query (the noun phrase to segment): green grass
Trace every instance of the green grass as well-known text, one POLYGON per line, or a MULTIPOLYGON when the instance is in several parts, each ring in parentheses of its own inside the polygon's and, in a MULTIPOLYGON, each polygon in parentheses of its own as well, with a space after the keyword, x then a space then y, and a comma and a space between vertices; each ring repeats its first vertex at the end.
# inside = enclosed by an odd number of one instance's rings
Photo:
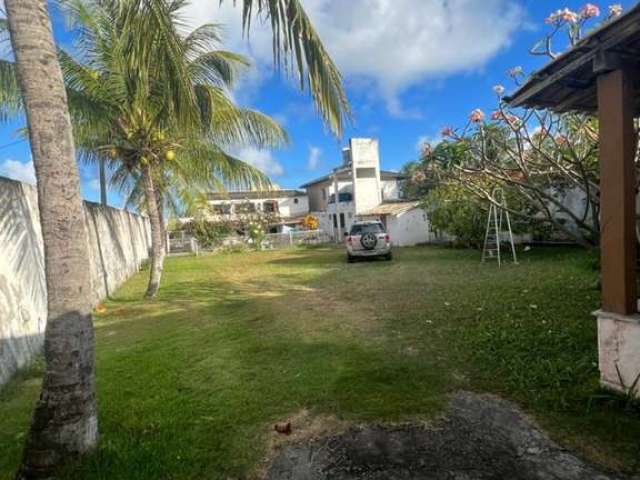
MULTIPOLYGON (((107 479, 211 479, 242 478, 254 475, 273 439, 272 424, 306 409, 319 418, 332 416, 344 422, 429 420, 443 411, 449 393, 461 388, 493 392, 517 401, 559 441, 595 462, 629 472, 640 470, 640 414, 614 401, 599 401, 595 321, 589 313, 598 307, 598 292, 592 288, 596 277, 586 253, 572 249, 537 249, 524 254, 520 266, 480 265, 478 252, 432 248, 399 249, 393 262, 365 262, 347 265, 342 250, 320 249, 171 258, 167 262, 163 286, 157 301, 144 301, 145 274, 134 277, 106 304, 107 312, 96 317, 98 390, 101 436, 100 449, 69 473, 68 478, 107 479)), ((19 461, 21 446, 38 391, 39 365, 15 378, 0 394, 0 478, 10 478, 19 461)))

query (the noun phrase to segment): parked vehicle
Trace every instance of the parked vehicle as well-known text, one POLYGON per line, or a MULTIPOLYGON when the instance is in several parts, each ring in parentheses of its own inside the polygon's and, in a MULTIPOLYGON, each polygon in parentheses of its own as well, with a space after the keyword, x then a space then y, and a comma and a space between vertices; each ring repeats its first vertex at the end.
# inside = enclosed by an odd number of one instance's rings
POLYGON ((392 260, 391 240, 382 223, 378 221, 361 221, 353 223, 349 233, 345 232, 345 241, 347 252, 347 258, 350 263, 354 261, 358 258, 373 257, 383 257, 387 260, 392 260))

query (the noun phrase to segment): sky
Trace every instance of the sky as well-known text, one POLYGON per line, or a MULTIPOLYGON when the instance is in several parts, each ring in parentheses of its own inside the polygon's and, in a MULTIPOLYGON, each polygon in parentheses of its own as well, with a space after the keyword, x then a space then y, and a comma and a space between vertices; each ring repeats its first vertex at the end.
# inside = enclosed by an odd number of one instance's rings
MULTIPOLYGON (((519 65, 527 74, 545 65, 547 58, 529 55, 529 49, 545 34, 544 18, 559 8, 579 9, 586 2, 567 0, 302 0, 306 10, 328 50, 344 77, 346 90, 353 112, 353 119, 341 139, 334 137, 323 125, 307 92, 301 92, 294 80, 273 69, 270 28, 255 21, 248 39, 242 33, 240 9, 227 0, 219 8, 217 0, 193 0, 185 10, 185 22, 193 28, 209 21, 224 25, 225 49, 245 54, 254 62, 233 93, 237 103, 270 114, 285 127, 291 139, 290 145, 278 150, 260 150, 238 147, 234 153, 261 169, 283 188, 296 188, 311 179, 324 175, 341 162, 340 150, 351 137, 373 137, 379 139, 382 169, 399 170, 407 162, 416 158, 423 141, 437 142, 444 126, 463 126, 472 110, 478 108, 490 113, 497 103, 493 85, 503 84, 509 93, 515 87, 505 71, 519 65)), ((28 182, 35 182, 28 143, 20 138, 16 131, 25 124, 23 118, 0 126, 0 174, 28 182)), ((82 192, 86 199, 96 201, 100 198, 95 166, 80 165, 82 192)), ((75 36, 67 29, 63 18, 52 8, 55 38, 59 44, 72 48, 75 36)), ((109 203, 122 208, 123 200, 119 192, 109 191, 109 203)), ((635 5, 636 0, 619 2, 627 9, 635 5)), ((594 2, 599 5, 605 17, 608 4, 594 2)))

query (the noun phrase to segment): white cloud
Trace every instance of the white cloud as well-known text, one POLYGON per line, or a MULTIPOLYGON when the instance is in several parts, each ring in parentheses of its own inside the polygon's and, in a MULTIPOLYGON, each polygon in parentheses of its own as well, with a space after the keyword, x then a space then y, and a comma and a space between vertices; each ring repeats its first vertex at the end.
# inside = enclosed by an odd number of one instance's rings
POLYGON ((7 159, 0 163, 0 175, 23 182, 31 184, 35 184, 36 180, 34 166, 32 161, 26 162, 22 162, 10 159, 7 159))
MULTIPOLYGON (((406 110, 398 100, 400 94, 423 80, 480 68, 502 48, 509 44, 511 36, 523 23, 523 9, 511 0, 305 0, 304 5, 328 50, 347 79, 354 81, 362 79, 371 83, 386 103, 390 114, 417 116, 415 108, 406 110)), ((272 68, 271 32, 266 24, 254 20, 249 46, 242 37, 241 11, 229 0, 218 9, 211 0, 194 0, 188 11, 190 17, 199 22, 212 21, 225 24, 228 36, 226 48, 243 51, 257 60, 262 69, 272 68)))
POLYGON ((322 151, 319 147, 311 146, 309 149, 309 154, 307 164, 308 169, 313 170, 317 168, 319 164, 322 151))
POLYGON ((95 191, 100 191, 100 183, 99 179, 94 178, 90 180, 89 180, 87 184, 88 184, 89 188, 95 191))
POLYGON ((240 149, 237 155, 238 158, 252 165, 264 173, 269 176, 280 176, 284 174, 284 168, 273 156, 271 152, 267 150, 261 150, 251 147, 240 149))

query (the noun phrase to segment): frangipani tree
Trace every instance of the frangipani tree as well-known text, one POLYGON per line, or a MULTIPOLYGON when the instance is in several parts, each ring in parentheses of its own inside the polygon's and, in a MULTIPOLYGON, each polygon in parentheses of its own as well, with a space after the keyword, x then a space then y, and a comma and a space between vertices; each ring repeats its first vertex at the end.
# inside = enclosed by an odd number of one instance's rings
MULTIPOLYGON (((598 129, 597 119, 581 114, 559 114, 549 111, 511 109, 504 100, 505 87, 497 85, 493 88, 498 102, 490 116, 478 108, 470 112, 466 125, 462 128, 444 127, 441 137, 449 149, 425 147, 414 177, 414 183, 434 178, 459 185, 486 202, 498 203, 491 192, 498 185, 517 197, 519 209, 513 209, 512 213, 523 219, 544 222, 584 246, 597 245, 599 240, 599 204, 598 129), (581 205, 566 201, 566 196, 575 194, 584 200, 581 205), (455 157, 441 155, 443 151, 450 151, 454 147, 458 150, 455 157)), ((581 37, 588 22, 600 16, 599 7, 589 3, 577 12, 565 9, 553 13, 546 19, 552 30, 531 52, 553 57, 557 55, 552 49, 552 42, 562 31, 567 33, 567 46, 573 46, 581 37)), ((519 84, 525 76, 521 68, 516 66, 507 73, 519 84)), ((609 19, 622 12, 619 4, 609 8, 609 19)))

